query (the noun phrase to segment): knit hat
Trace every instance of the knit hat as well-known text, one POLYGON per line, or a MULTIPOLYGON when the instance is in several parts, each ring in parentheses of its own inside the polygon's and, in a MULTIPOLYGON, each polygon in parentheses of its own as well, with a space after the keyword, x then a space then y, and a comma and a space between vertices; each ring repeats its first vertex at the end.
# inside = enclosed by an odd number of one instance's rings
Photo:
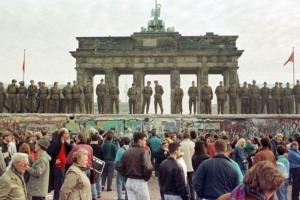
POLYGON ((42 147, 46 150, 47 150, 50 144, 48 140, 49 139, 43 138, 42 138, 38 140, 37 144, 42 147))

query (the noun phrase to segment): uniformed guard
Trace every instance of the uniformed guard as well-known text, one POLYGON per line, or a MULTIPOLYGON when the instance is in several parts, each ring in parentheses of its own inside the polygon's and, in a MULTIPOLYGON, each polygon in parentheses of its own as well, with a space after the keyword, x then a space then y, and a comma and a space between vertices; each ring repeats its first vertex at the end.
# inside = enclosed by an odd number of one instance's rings
POLYGON ((72 101, 72 89, 71 84, 69 81, 65 87, 64 87, 62 92, 64 97, 63 110, 64 113, 71 113, 73 109, 72 106, 73 102, 72 101))
POLYGON ((275 114, 280 114, 280 89, 278 85, 278 82, 276 82, 274 87, 271 90, 272 102, 273 106, 272 113, 275 114))
POLYGON ((182 104, 182 100, 184 95, 182 87, 181 89, 179 83, 177 83, 175 88, 174 95, 174 110, 175 114, 177 114, 178 108, 179 106, 179 112, 181 115, 183 111, 182 104))
POLYGON ((157 80, 155 80, 154 83, 155 84, 154 91, 155 91, 154 100, 155 114, 157 114, 157 105, 159 105, 161 112, 162 115, 163 113, 162 97, 162 96, 164 92, 163 87, 160 85, 159 85, 157 80))
POLYGON ((29 113, 33 113, 37 110, 35 109, 36 107, 36 97, 38 90, 37 86, 34 84, 34 80, 30 80, 30 85, 28 87, 28 111, 29 113))
POLYGON ((72 93, 73 107, 72 106, 73 110, 73 113, 76 113, 76 107, 78 106, 80 114, 81 113, 82 113, 81 97, 82 91, 81 87, 77 84, 77 81, 73 81, 72 93))
POLYGON ((279 82, 280 94, 280 112, 281 114, 285 113, 285 109, 284 96, 284 89, 281 82, 279 82))
POLYGON ((300 98, 300 82, 298 78, 297 83, 293 88, 293 90, 295 105, 295 113, 298 114, 299 114, 299 110, 300 98))
POLYGON ((41 88, 40 86, 38 94, 40 105, 40 113, 46 113, 47 111, 48 99, 49 91, 48 87, 45 86, 45 82, 42 82, 41 84, 41 88))
POLYGON ((4 111, 4 106, 8 111, 9 109, 9 108, 6 104, 7 94, 2 82, 0 82, 0 113, 3 113, 4 111))
POLYGON ((237 101, 238 93, 238 89, 235 83, 236 82, 231 82, 231 84, 229 88, 228 86, 227 93, 229 97, 229 106, 230 114, 237 114, 237 101))
POLYGON ((244 87, 240 88, 239 95, 241 99, 241 114, 248 114, 249 112, 249 91, 247 86, 247 82, 245 81, 243 86, 244 87))
POLYGON ((209 85, 208 87, 207 81, 204 81, 203 83, 203 87, 201 89, 201 101, 203 102, 204 106, 204 113, 207 114, 211 114, 211 101, 213 98, 213 94, 212 89, 209 85))
POLYGON ((153 91, 151 86, 149 85, 151 85, 151 81, 147 81, 147 85, 144 87, 142 92, 143 96, 142 114, 144 114, 145 107, 147 104, 146 110, 146 114, 148 114, 149 110, 150 101, 152 94, 153 96, 153 91))
POLYGON ((132 87, 128 89, 127 95, 129 98, 128 102, 129 104, 129 114, 134 114, 136 113, 135 110, 137 99, 138 92, 137 91, 136 84, 134 83, 132 83, 132 87))
POLYGON ((38 87, 36 99, 36 103, 35 112, 39 112, 40 107, 39 92, 40 87, 41 89, 42 83, 40 80, 38 83, 38 87))
POLYGON ((104 112, 105 104, 106 92, 107 94, 106 85, 104 83, 104 79, 101 79, 100 82, 101 83, 97 85, 96 90, 97 98, 98 110, 99 114, 103 114, 104 112))
POLYGON ((256 82, 257 81, 253 80, 250 92, 249 93, 251 98, 251 102, 250 109, 252 114, 259 114, 259 106, 260 94, 260 90, 258 86, 256 86, 256 82))
POLYGON ((93 103, 93 87, 90 80, 88 80, 86 86, 84 86, 83 91, 85 98, 85 106, 86 112, 87 114, 91 114, 92 113, 93 103))
POLYGON ((197 110, 196 102, 200 101, 199 100, 198 97, 199 99, 199 94, 198 89, 195 85, 195 81, 192 81, 192 85, 193 86, 189 87, 188 91, 189 99, 189 112, 191 115, 192 111, 192 105, 193 107, 194 114, 196 114, 196 108, 197 110))
POLYGON ((223 85, 223 83, 221 80, 219 83, 219 86, 216 87, 215 92, 215 93, 217 97, 217 106, 218 114, 224 114, 224 108, 225 102, 227 98, 226 89, 223 85))
POLYGON ((115 103, 116 110, 116 113, 119 114, 119 93, 120 93, 118 88, 115 83, 112 83, 112 85, 109 90, 110 100, 110 108, 112 115, 113 113, 113 109, 115 103))
POLYGON ((54 82, 54 84, 52 88, 51 86, 50 93, 50 112, 53 113, 57 113, 58 111, 59 104, 60 94, 60 89, 58 87, 58 82, 54 82))
POLYGON ((285 103, 284 107, 285 109, 284 113, 286 114, 290 114, 294 113, 292 111, 292 106, 293 100, 292 98, 293 92, 292 88, 289 87, 289 81, 288 83, 287 81, 286 86, 283 91, 284 99, 284 105, 285 103))
POLYGON ((264 82, 264 88, 263 86, 260 90, 261 104, 261 113, 263 113, 265 105, 267 108, 267 113, 270 114, 269 98, 271 93, 269 87, 268 89, 267 84, 268 83, 264 82))
POLYGON ((8 85, 7 89, 8 97, 8 101, 9 109, 10 113, 15 113, 16 111, 17 98, 18 90, 18 86, 16 84, 17 80, 13 79, 11 84, 8 85))
POLYGON ((28 90, 27 89, 25 85, 24 86, 24 81, 20 81, 19 83, 18 94, 18 98, 19 112, 21 113, 25 113, 26 105, 26 99, 28 90))

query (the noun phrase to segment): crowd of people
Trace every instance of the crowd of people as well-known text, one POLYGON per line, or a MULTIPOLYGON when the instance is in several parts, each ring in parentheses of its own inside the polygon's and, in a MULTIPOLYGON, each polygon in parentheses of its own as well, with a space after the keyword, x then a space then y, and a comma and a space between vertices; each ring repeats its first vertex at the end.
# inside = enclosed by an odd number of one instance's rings
MULTIPOLYGON (((0 82, 0 112, 21 113, 27 112, 32 113, 36 112, 41 113, 83 113, 82 102, 83 98, 86 113, 89 114, 93 113, 93 99, 94 91, 92 83, 90 80, 83 86, 78 85, 77 81, 73 81, 73 85, 69 82, 61 90, 58 86, 58 82, 54 82, 53 87, 49 88, 45 85, 45 82, 38 82, 38 86, 35 85, 34 80, 30 80, 30 85, 26 87, 24 81, 20 81, 18 86, 14 78, 5 90, 2 82, 0 82)), ((221 80, 219 85, 214 90, 217 100, 217 114, 224 114, 225 103, 229 97, 229 108, 230 114, 237 114, 238 99, 240 99, 240 114, 258 114, 262 113, 273 114, 288 114, 299 113, 300 96, 300 83, 299 79, 293 89, 288 82, 284 88, 281 83, 276 82, 273 88, 268 88, 266 81, 261 89, 258 87, 254 79, 251 85, 244 82, 242 88, 233 81, 227 89, 221 80)), ((154 84, 154 90, 151 86, 151 81, 147 81, 147 84, 139 91, 134 82, 127 92, 129 109, 129 114, 140 114, 136 112, 138 96, 142 96, 142 110, 141 114, 149 114, 149 106, 154 92, 154 111, 157 115, 159 106, 161 115, 164 111, 162 98, 163 100, 164 89, 155 79, 154 84)), ((95 92, 97 97, 98 110, 99 114, 108 113, 119 113, 119 96, 120 92, 118 86, 114 83, 108 86, 104 83, 104 79, 101 79, 99 84, 97 84, 95 92), (109 99, 109 109, 106 109, 107 99, 109 99)), ((206 80, 200 88, 196 86, 193 80, 192 84, 189 88, 187 93, 189 97, 189 113, 197 114, 197 105, 200 100, 201 109, 200 113, 212 114, 211 102, 213 98, 213 91, 206 80)), ((178 114, 183 112, 182 103, 184 91, 177 82, 172 98, 174 109, 174 113, 178 114)))
POLYGON ((240 138, 238 133, 232 138, 224 132, 220 134, 209 134, 199 135, 194 131, 185 130, 179 133, 165 132, 163 137, 158 137, 153 129, 148 135, 143 132, 135 132, 131 138, 121 132, 116 135, 112 129, 106 132, 100 129, 92 128, 89 134, 79 132, 72 137, 67 129, 61 128, 52 134, 52 140, 47 139, 45 131, 33 133, 29 131, 20 135, 7 131, 1 132, 0 151, 0 199, 42 200, 52 191, 54 200, 65 199, 93 199, 101 198, 102 190, 112 192, 113 177, 116 171, 116 180, 117 196, 119 200, 124 199, 125 190, 125 199, 150 200, 151 198, 147 182, 152 176, 157 176, 161 199, 166 200, 181 199, 185 200, 204 199, 274 199, 275 195, 281 200, 288 199, 287 186, 292 183, 291 200, 299 199, 300 183, 300 155, 299 148, 300 136, 296 135, 292 138, 285 138, 279 133, 274 137, 270 135, 263 135, 250 139, 240 138), (104 161, 105 165, 101 174, 94 167, 93 156, 104 161))

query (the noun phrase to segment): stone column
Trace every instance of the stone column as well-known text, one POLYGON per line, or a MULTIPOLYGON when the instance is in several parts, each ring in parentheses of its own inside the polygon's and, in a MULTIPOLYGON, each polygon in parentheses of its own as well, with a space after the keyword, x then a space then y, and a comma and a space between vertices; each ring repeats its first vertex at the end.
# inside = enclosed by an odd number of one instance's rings
POLYGON ((118 85, 118 75, 115 70, 111 68, 107 68, 106 70, 105 68, 105 81, 107 92, 106 98, 105 101, 105 113, 109 113, 113 114, 114 112, 115 111, 111 110, 110 105, 110 99, 109 90, 113 83, 115 83, 118 87, 117 83, 118 85))
POLYGON ((170 84, 171 94, 170 96, 171 100, 170 98, 171 105, 170 103, 171 109, 171 114, 177 114, 176 112, 174 100, 174 93, 176 85, 177 84, 179 83, 180 85, 180 72, 178 68, 173 68, 172 70, 171 68, 170 75, 170 84))
POLYGON ((144 70, 134 70, 133 75, 133 82, 136 83, 137 93, 138 91, 137 102, 135 108, 136 113, 134 114, 138 114, 142 113, 142 92, 143 88, 145 85, 145 74, 144 70))
POLYGON ((206 61, 206 57, 203 58, 204 61, 202 65, 202 67, 199 67, 197 73, 197 86, 199 93, 199 102, 197 106, 197 113, 199 114, 203 114, 204 112, 204 108, 202 100, 201 102, 202 97, 201 96, 201 89, 203 85, 203 81, 207 81, 208 83, 208 70, 206 61))

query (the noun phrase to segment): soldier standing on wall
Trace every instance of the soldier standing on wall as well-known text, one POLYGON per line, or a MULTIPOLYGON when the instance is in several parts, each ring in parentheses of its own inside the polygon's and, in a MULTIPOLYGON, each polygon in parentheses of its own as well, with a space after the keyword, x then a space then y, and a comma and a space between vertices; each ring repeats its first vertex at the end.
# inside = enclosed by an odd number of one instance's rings
POLYGON ((86 112, 87 114, 91 114, 92 113, 93 97, 93 87, 90 80, 88 80, 86 86, 84 86, 83 91, 85 98, 85 106, 86 112))
POLYGON ((201 90, 201 95, 202 101, 204 104, 204 113, 207 114, 211 114, 211 101, 213 98, 213 94, 212 89, 209 85, 208 87, 207 81, 204 81, 203 84, 204 85, 201 90))
POLYGON ((59 103, 60 95, 60 91, 58 87, 58 82, 54 82, 54 86, 52 88, 51 86, 50 93, 50 112, 53 113, 57 113, 58 111, 59 103))
POLYGON ((147 86, 144 87, 142 92, 143 96, 142 114, 144 114, 144 112, 146 104, 147 104, 146 110, 146 114, 148 114, 149 110, 150 100, 153 93, 153 91, 150 85, 151 85, 151 81, 147 81, 147 86))
POLYGON ((236 82, 232 82, 230 87, 228 87, 227 92, 227 93, 229 97, 230 114, 237 114, 237 103, 238 89, 235 83, 236 82))
POLYGON ((8 85, 7 89, 8 97, 9 111, 10 113, 14 113, 16 112, 17 96, 18 90, 18 86, 16 84, 17 81, 14 78, 12 81, 12 84, 8 85))
POLYGON ((36 102, 36 106, 35 110, 38 114, 40 106, 39 93, 39 89, 41 88, 42 84, 43 83, 39 81, 38 83, 38 87, 39 87, 37 91, 36 102))
POLYGON ((219 83, 220 85, 216 87, 215 92, 215 93, 217 97, 217 106, 218 114, 224 114, 224 108, 225 102, 227 98, 226 89, 223 85, 223 83, 221 80, 219 83))
POLYGON ((264 82, 264 88, 263 86, 260 90, 261 104, 261 113, 263 113, 265 105, 266 105, 267 109, 267 113, 270 114, 269 102, 270 90, 267 86, 267 84, 268 83, 264 82))
POLYGON ((280 112, 282 115, 285 111, 284 95, 284 87, 283 89, 282 84, 280 81, 279 85, 280 91, 280 112))
POLYGON ((79 111, 79 113, 83 113, 82 112, 81 97, 82 91, 81 87, 77 84, 77 81, 73 81, 72 93, 73 107, 73 113, 76 113, 76 105, 78 105, 79 111))
POLYGON ((110 100, 110 108, 112 115, 113 113, 113 109, 115 103, 116 110, 116 113, 119 114, 119 93, 120 93, 118 88, 115 83, 112 83, 112 87, 111 85, 109 92, 111 102, 110 100))
POLYGON ((289 81, 288 83, 287 81, 286 86, 283 91, 284 99, 285 108, 285 112, 283 113, 288 114, 292 114, 293 112, 292 113, 292 108, 293 98, 292 100, 293 91, 289 86, 289 81))
POLYGON ((293 88, 293 90, 295 105, 295 110, 296 114, 299 114, 299 110, 300 98, 300 82, 298 78, 297 83, 293 88))
POLYGON ((0 82, 0 113, 3 113, 4 111, 4 106, 8 111, 9 109, 9 108, 6 104, 7 94, 2 82, 0 82))
POLYGON ((106 89, 106 84, 105 86, 104 81, 102 78, 100 81, 100 84, 97 85, 96 90, 97 98, 98 110, 99 114, 103 114, 104 112, 105 105, 106 89))
POLYGON ((158 103, 161 111, 161 114, 163 114, 162 96, 164 92, 163 87, 160 85, 159 85, 157 80, 155 80, 154 83, 155 84, 154 91, 155 91, 154 100, 155 114, 157 114, 157 105, 158 103))
POLYGON ((19 83, 18 94, 18 98, 19 112, 21 113, 25 113, 26 103, 26 99, 28 90, 27 89, 25 85, 24 87, 24 81, 20 81, 19 83))
POLYGON ((41 84, 41 88, 40 86, 38 94, 40 105, 40 112, 42 113, 46 113, 47 111, 48 99, 49 91, 47 87, 45 86, 45 82, 42 82, 41 84))
POLYGON ((64 96, 63 112, 66 113, 71 113, 72 111, 72 91, 71 84, 69 81, 65 87, 64 87, 62 92, 64 96))
POLYGON ((256 86, 256 82, 257 81, 253 80, 250 92, 251 102, 250 108, 251 112, 251 114, 259 114, 259 110, 258 110, 260 94, 260 90, 258 86, 256 86))
POLYGON ((36 95, 38 91, 37 87, 34 83, 34 80, 32 80, 31 79, 30 84, 28 87, 28 108, 29 108, 28 112, 30 113, 34 113, 36 104, 36 95))
POLYGON ((272 101, 273 107, 273 114, 278 114, 280 113, 279 109, 280 111, 280 88, 278 86, 278 82, 276 82, 274 87, 271 90, 272 101))
POLYGON ((175 114, 179 113, 177 111, 178 105, 179 107, 179 112, 181 115, 183 111, 182 104, 183 94, 184 96, 183 90, 184 89, 180 88, 180 84, 178 83, 177 83, 175 88, 174 95, 174 110, 175 114))
POLYGON ((137 91, 136 84, 134 83, 132 83, 132 87, 128 89, 127 95, 129 98, 128 102, 129 104, 129 109, 130 113, 128 114, 133 114, 137 113, 135 111, 135 107, 136 105, 138 92, 137 91))
POLYGON ((241 99, 241 114, 248 114, 249 110, 249 91, 247 87, 247 82, 245 81, 243 86, 244 87, 240 88, 239 95, 241 99))
POLYGON ((195 81, 192 81, 192 85, 193 86, 189 87, 188 93, 189 97, 189 112, 190 112, 189 114, 193 113, 192 112, 192 105, 194 109, 194 114, 196 114, 196 108, 197 110, 196 102, 200 100, 197 99, 199 98, 199 94, 198 89, 195 85, 195 81))

